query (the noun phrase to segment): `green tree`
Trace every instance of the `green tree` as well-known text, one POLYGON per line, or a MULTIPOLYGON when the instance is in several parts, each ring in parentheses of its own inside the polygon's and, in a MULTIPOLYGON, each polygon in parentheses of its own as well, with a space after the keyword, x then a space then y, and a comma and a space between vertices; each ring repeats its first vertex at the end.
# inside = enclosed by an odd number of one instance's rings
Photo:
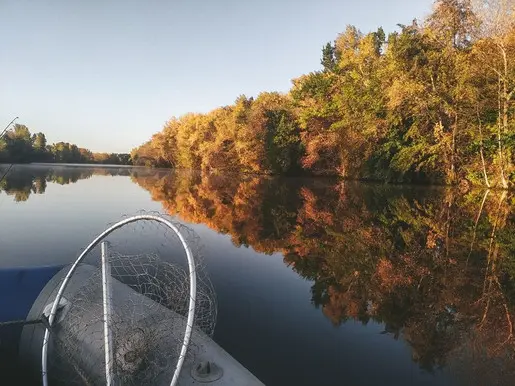
POLYGON ((40 153, 45 151, 47 143, 45 134, 41 133, 34 134, 32 138, 32 141, 33 147, 36 152, 40 152, 40 153))
POLYGON ((30 131, 27 126, 19 124, 15 124, 12 130, 7 132, 5 136, 5 140, 7 145, 7 150, 9 162, 30 162, 31 158, 33 154, 32 149, 31 135, 30 131))
POLYGON ((336 65, 335 50, 332 44, 328 43, 323 47, 322 52, 322 56, 321 63, 325 71, 332 71, 335 69, 336 65))

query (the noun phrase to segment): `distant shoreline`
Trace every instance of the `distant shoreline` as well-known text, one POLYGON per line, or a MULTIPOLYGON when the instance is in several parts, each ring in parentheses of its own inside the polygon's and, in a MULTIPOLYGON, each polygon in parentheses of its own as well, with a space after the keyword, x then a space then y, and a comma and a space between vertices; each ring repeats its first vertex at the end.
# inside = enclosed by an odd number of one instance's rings
MULTIPOLYGON (((51 163, 36 162, 32 163, 14 163, 13 166, 56 166, 79 167, 86 167, 90 168, 94 167, 111 168, 146 168, 143 166, 127 165, 105 164, 89 164, 83 163, 85 164, 62 163, 51 163)), ((8 163, 0 163, 0 165, 11 165, 8 163)))

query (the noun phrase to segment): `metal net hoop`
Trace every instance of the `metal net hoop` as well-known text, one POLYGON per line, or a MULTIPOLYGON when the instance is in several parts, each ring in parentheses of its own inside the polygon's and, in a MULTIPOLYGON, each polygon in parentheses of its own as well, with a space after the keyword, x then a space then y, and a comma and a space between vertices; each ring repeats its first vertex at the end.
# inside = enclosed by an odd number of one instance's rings
MULTIPOLYGON (((105 238, 115 231, 129 224, 141 221, 149 221, 158 223, 170 230, 178 237, 186 255, 188 267, 189 281, 189 297, 187 319, 181 349, 170 385, 176 386, 188 351, 195 320, 195 312, 197 300, 197 282, 196 263, 192 252, 185 238, 181 232, 178 225, 173 223, 167 219, 157 215, 143 214, 126 218, 114 224, 97 236, 82 252, 69 269, 60 285, 48 316, 48 325, 45 330, 44 336, 41 349, 41 356, 42 378, 43 386, 48 386, 48 350, 50 334, 50 330, 55 322, 57 312, 65 291, 72 276, 88 254, 97 246, 103 242, 105 238)), ((109 366, 108 356, 111 355, 107 337, 107 324, 104 332, 106 336, 105 354, 106 358, 106 382, 108 386, 112 386, 112 381, 108 366, 109 366)), ((108 262, 103 260, 102 278, 105 280, 107 274, 104 270, 108 262)), ((104 304, 106 299, 104 295, 104 304)))

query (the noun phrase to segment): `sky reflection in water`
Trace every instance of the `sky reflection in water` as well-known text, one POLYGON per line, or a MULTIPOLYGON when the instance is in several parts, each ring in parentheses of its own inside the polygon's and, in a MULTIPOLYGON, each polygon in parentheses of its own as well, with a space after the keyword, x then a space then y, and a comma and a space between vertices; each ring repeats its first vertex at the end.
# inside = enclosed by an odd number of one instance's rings
POLYGON ((106 225, 141 210, 166 212, 192 227, 202 239, 209 272, 218 296, 219 312, 215 340, 268 385, 385 385, 426 385, 511 384, 514 374, 512 320, 514 308, 515 234, 511 195, 498 192, 461 192, 451 189, 415 187, 387 187, 318 179, 279 179, 250 176, 230 176, 142 169, 47 166, 17 166, 0 185, 0 268, 68 263, 106 225))

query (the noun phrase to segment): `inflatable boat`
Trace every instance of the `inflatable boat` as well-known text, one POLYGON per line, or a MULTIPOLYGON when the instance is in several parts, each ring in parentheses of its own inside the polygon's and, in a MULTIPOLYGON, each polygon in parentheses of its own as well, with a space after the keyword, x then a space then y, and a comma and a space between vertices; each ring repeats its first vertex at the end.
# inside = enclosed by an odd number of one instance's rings
POLYGON ((258 386, 263 385, 256 377, 215 342, 202 324, 205 320, 199 318, 201 307, 210 307, 210 300, 198 288, 198 270, 192 252, 176 227, 160 217, 143 215, 123 220, 102 233, 82 253, 72 265, 0 269, 0 371, 9 384, 18 384, 51 386, 60 384, 71 385, 167 385, 258 386), (108 243, 103 239, 115 230, 139 220, 156 222, 175 230, 184 246, 190 270, 178 271, 176 267, 154 260, 135 263, 142 256, 109 259, 108 243), (101 261, 96 265, 84 262, 84 257, 96 246, 101 246, 101 261), (181 301, 184 305, 182 314, 175 305, 181 301), (120 261, 126 265, 120 275, 120 261), (185 287, 189 293, 177 292, 185 287))

